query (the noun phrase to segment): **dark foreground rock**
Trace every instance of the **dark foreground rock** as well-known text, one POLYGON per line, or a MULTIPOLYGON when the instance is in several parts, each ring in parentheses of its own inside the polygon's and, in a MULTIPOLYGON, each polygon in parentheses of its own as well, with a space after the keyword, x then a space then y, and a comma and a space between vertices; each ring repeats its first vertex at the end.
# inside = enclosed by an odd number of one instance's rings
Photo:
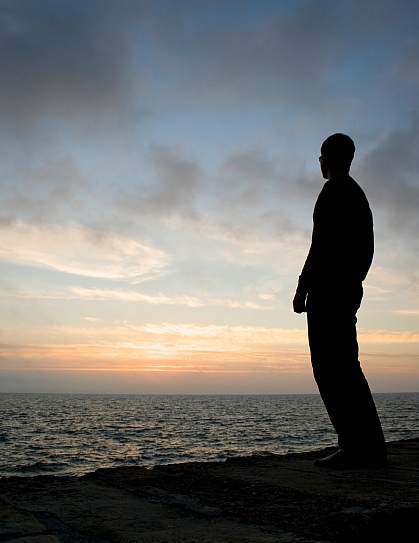
POLYGON ((0 542, 31 543, 100 543, 110 542, 133 543, 193 543, 247 543, 395 541, 401 543, 415 540, 416 521, 419 516, 419 439, 388 443, 390 462, 388 467, 375 469, 329 470, 314 467, 312 461, 333 449, 290 455, 257 455, 230 459, 225 462, 199 462, 161 466, 152 469, 137 467, 102 469, 82 477, 39 476, 30 478, 12 477, 0 479, 0 542))

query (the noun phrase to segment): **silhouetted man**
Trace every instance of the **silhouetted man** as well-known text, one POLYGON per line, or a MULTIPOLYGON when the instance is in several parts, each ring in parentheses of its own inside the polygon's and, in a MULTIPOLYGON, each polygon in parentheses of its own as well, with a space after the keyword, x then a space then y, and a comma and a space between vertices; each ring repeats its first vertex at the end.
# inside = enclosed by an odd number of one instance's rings
POLYGON ((296 313, 307 312, 308 334, 313 372, 318 388, 338 437, 338 450, 331 455, 316 461, 315 465, 327 467, 374 466, 386 465, 386 447, 380 422, 372 396, 358 359, 358 347, 356 331, 356 312, 360 306, 363 293, 362 283, 371 265, 374 248, 373 221, 368 201, 362 189, 349 174, 351 164, 355 150, 354 142, 348 135, 334 134, 324 141, 321 147, 320 163, 322 174, 326 181, 318 197, 313 214, 313 228, 311 246, 299 280, 293 304, 296 313))

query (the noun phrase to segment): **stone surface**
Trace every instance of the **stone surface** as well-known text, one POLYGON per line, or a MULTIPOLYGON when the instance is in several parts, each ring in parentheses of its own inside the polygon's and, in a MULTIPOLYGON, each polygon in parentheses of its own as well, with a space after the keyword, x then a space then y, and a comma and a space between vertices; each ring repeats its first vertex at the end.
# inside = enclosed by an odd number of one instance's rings
POLYGON ((292 455, 257 455, 230 459, 225 462, 198 462, 166 465, 150 469, 143 467, 129 467, 102 469, 82 477, 35 476, 0 478, 0 541, 27 543, 135 543, 228 543, 347 542, 375 540, 409 542, 409 529, 416 528, 416 519, 419 513, 419 439, 388 443, 390 462, 386 468, 374 469, 332 470, 314 467, 313 460, 328 453, 331 449, 292 455))
POLYGON ((20 537, 17 539, 7 539, 6 541, 9 543, 59 543, 59 539, 57 539, 57 537, 50 535, 33 535, 35 536, 30 536, 20 537))
POLYGON ((43 533, 46 529, 45 527, 34 515, 27 511, 22 511, 0 500, 0 534, 1 540, 18 537, 20 538, 28 534, 36 534, 43 533))

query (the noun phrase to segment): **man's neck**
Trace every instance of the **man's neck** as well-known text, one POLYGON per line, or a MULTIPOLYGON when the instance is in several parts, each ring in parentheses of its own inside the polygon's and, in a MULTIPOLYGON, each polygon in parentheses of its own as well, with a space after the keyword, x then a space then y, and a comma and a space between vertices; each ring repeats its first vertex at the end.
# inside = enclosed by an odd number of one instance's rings
POLYGON ((328 179, 330 181, 338 180, 339 179, 344 178, 348 178, 349 176, 349 172, 345 171, 337 171, 335 172, 329 172, 328 179))

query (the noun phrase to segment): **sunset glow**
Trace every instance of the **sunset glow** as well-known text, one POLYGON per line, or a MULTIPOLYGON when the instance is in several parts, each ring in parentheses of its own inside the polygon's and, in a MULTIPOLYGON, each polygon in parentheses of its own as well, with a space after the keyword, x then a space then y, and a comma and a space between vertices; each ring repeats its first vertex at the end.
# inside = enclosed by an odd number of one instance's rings
POLYGON ((358 318, 361 363, 374 391, 415 391, 419 389, 419 188, 418 43, 414 29, 418 27, 419 8, 401 12, 396 3, 270 2, 213 3, 165 2, 136 2, 32 2, 32 9, 17 6, 2 18, 2 81, 0 96, 2 158, 0 228, 0 391, 162 393, 292 393, 317 391, 310 366, 305 317, 293 314, 291 300, 310 242, 313 205, 323 183, 318 167, 319 146, 324 138, 335 131, 351 134, 357 147, 352 175, 366 191, 374 216, 376 249, 373 266, 364 285, 364 300, 358 318), (366 4, 381 8, 365 17, 366 4))

